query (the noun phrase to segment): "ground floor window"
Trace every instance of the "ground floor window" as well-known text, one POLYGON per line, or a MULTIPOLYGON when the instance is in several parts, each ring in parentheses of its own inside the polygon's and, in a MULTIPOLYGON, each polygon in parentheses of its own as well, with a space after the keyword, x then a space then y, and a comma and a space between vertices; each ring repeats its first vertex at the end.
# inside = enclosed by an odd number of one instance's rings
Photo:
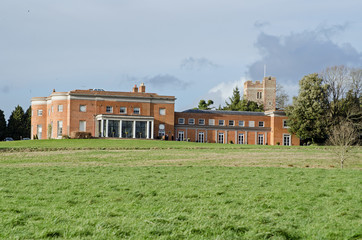
POLYGON ((42 139, 42 125, 37 125, 37 135, 38 139, 42 139))
POLYGON ((283 145, 286 146, 290 146, 291 144, 291 136, 288 134, 284 134, 283 137, 283 145))
POLYGON ((239 134, 238 137, 238 144, 244 144, 244 134, 239 134))
POLYGON ((119 137, 119 121, 117 120, 108 120, 108 137, 119 137))
POLYGON ((264 134, 258 134, 258 140, 257 144, 260 145, 264 145, 264 134))
POLYGON ((178 140, 180 141, 184 141, 184 131, 179 131, 178 134, 178 140))
POLYGON ((147 122, 141 121, 136 121, 136 138, 146 138, 146 130, 147 130, 146 128, 147 122))
POLYGON ((159 127, 159 131, 158 136, 161 136, 159 137, 165 136, 165 124, 160 124, 159 127))
POLYGON ((198 135, 198 142, 204 143, 204 132, 199 132, 198 135))
POLYGON ((218 136, 218 143, 224 143, 224 133, 219 133, 218 136))
POLYGON ((81 132, 85 132, 86 130, 86 121, 79 121, 79 131, 81 132))
POLYGON ((122 138, 133 138, 133 121, 122 121, 122 138))
POLYGON ((61 137, 63 133, 62 129, 63 131, 63 122, 62 121, 58 121, 57 124, 57 136, 60 137, 61 137))

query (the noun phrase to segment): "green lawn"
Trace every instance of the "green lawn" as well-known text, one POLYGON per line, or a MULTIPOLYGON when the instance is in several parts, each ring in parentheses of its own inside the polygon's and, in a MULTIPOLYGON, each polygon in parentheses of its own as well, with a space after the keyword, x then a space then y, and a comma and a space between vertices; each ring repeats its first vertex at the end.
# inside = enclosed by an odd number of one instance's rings
POLYGON ((43 140, 39 141, 18 141, 10 143, 0 143, 0 226, 0 239, 40 239, 47 238, 88 239, 298 239, 362 239, 362 185, 361 164, 362 152, 360 148, 354 150, 344 169, 337 169, 338 161, 329 147, 296 147, 250 146, 131 140, 43 140))

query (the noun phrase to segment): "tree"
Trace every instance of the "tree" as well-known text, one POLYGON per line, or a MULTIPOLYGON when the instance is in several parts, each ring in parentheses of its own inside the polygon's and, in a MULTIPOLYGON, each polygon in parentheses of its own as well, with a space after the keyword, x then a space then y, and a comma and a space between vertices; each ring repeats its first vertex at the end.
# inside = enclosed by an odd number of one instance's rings
POLYGON ((31 135, 31 121, 32 113, 31 106, 29 106, 29 107, 25 113, 24 116, 24 120, 23 122, 24 126, 23 126, 24 128, 23 135, 21 136, 25 137, 29 137, 30 139, 31 135))
POLYGON ((233 95, 230 97, 229 98, 230 103, 229 104, 226 100, 226 107, 225 105, 224 110, 239 111, 240 111, 241 97, 240 92, 237 86, 233 89, 233 95))
POLYGON ((286 113, 289 119, 288 123, 289 125, 289 131, 304 140, 310 140, 314 143, 320 143, 325 141, 327 137, 328 121, 325 116, 325 114, 329 107, 328 100, 328 85, 323 84, 323 79, 317 74, 310 74, 302 78, 299 83, 300 88, 298 96, 293 98, 293 105, 286 108, 286 113))
POLYGON ((240 111, 249 111, 258 112, 262 112, 264 111, 264 107, 261 103, 259 106, 257 102, 256 102, 243 99, 240 104, 239 112, 240 111))
POLYGON ((357 143, 358 139, 358 132, 356 129, 354 124, 348 121, 344 121, 337 124, 339 125, 332 126, 329 132, 329 140, 330 144, 334 146, 334 149, 339 159, 341 168, 343 168, 345 160, 347 159, 348 153, 352 148, 353 145, 357 143))
POLYGON ((196 109, 203 110, 209 110, 211 109, 210 106, 211 105, 215 103, 211 100, 208 100, 207 104, 205 100, 200 100, 199 105, 198 103, 198 108, 196 109))
POLYGON ((276 86, 276 108, 279 109, 284 109, 286 107, 289 100, 289 96, 288 95, 285 91, 282 85, 277 83, 276 86))
POLYGON ((24 112, 22 107, 18 105, 13 112, 12 112, 8 121, 8 135, 14 139, 18 140, 22 138, 24 133, 24 112))
POLYGON ((6 132, 7 128, 6 123, 4 112, 1 110, 0 111, 0 141, 4 140, 4 139, 6 136, 6 132))

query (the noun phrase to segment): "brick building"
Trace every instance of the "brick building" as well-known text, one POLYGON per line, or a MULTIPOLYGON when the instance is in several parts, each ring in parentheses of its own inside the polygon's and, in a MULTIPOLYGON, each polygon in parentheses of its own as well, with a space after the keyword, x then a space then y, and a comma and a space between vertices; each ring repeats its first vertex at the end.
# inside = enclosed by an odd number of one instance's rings
POLYGON ((131 92, 121 92, 105 91, 100 89, 80 90, 75 90, 67 92, 58 92, 54 90, 49 97, 35 97, 31 99, 33 112, 31 125, 32 137, 37 135, 39 139, 54 138, 60 138, 64 135, 72 136, 77 132, 89 132, 94 137, 139 138, 151 139, 167 135, 169 140, 187 140, 199 142, 251 144, 274 145, 278 144, 287 145, 299 145, 299 140, 296 136, 289 134, 286 123, 287 117, 283 111, 249 112, 202 110, 188 110, 181 112, 174 112, 175 96, 163 96, 153 93, 147 93, 143 83, 139 88, 135 86, 131 92))
POLYGON ((250 81, 246 81, 244 84, 244 98, 251 101, 257 102, 258 104, 262 104, 264 105, 264 109, 265 111, 274 110, 276 109, 276 78, 274 77, 264 77, 262 81, 263 82, 258 81, 254 82, 250 81))

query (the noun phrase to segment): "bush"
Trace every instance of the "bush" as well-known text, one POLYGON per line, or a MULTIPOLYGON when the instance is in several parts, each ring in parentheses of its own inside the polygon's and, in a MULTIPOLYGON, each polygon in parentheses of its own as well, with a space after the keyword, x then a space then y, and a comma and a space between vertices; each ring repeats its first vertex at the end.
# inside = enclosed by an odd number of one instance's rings
POLYGON ((280 142, 276 142, 277 145, 280 145, 280 142))
POLYGON ((71 138, 80 139, 90 139, 91 137, 91 133, 89 132, 71 132, 71 136, 70 136, 71 138))

